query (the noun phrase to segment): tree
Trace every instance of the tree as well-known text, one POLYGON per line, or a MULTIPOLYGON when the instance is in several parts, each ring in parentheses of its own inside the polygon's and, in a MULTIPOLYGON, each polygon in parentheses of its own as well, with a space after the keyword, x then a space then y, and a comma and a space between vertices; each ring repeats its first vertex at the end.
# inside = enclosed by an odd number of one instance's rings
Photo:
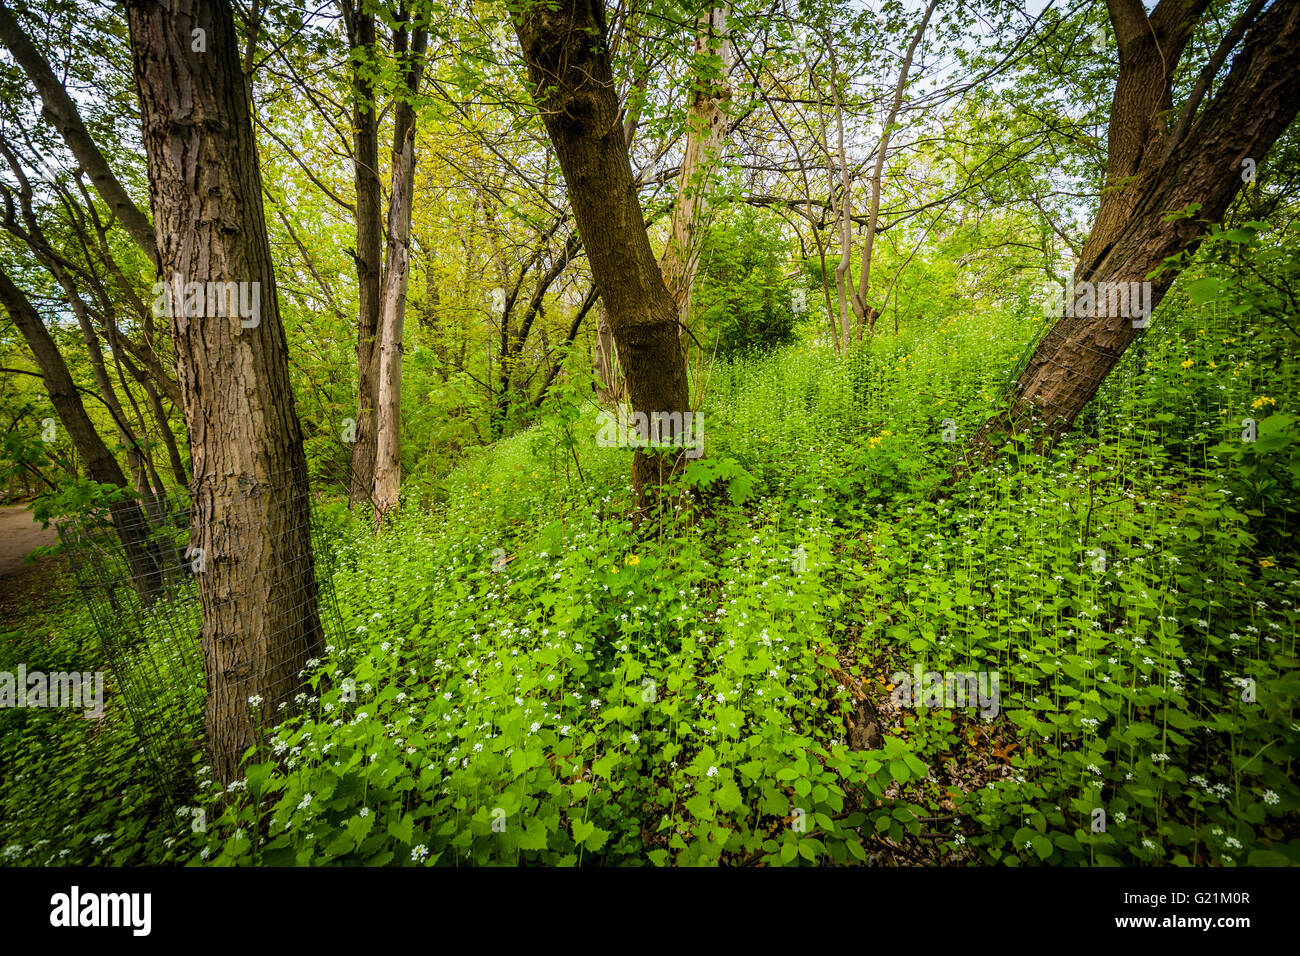
POLYGON ((903 102, 903 97, 915 54, 939 0, 930 0, 911 40, 904 56, 890 109, 885 119, 879 141, 876 147, 874 167, 870 182, 871 196, 862 253, 858 287, 852 298, 853 306, 857 319, 857 338, 862 339, 865 324, 866 332, 873 332, 881 310, 866 303, 870 282, 873 248, 879 225, 883 172, 896 120, 903 102))
POLYGON ((130 198, 88 133, 75 104, 43 56, 22 30, 10 11, 0 3, 0 38, 23 69, 41 96, 45 115, 59 132, 77 160, 87 172, 102 197, 133 238, 150 259, 156 261, 155 237, 149 221, 130 198))
POLYGON ((404 10, 399 15, 400 26, 394 32, 394 50, 401 81, 396 101, 391 162, 392 180, 388 213, 388 237, 381 294, 376 354, 371 358, 377 365, 374 486, 375 523, 378 527, 384 515, 398 504, 401 480, 401 387, 405 314, 409 276, 409 257, 415 166, 416 100, 423 71, 428 34, 424 23, 409 26, 410 13, 404 10))
MULTIPOLYGON (((0 267, 0 304, 7 310, 26 342, 39 369, 48 395, 58 417, 85 463, 88 473, 95 482, 126 488, 126 479, 116 458, 103 442, 80 399, 78 391, 61 353, 29 300, 4 270, 0 267)), ((131 584, 143 603, 148 604, 155 598, 162 583, 157 554, 148 543, 148 525, 138 503, 131 498, 119 498, 109 507, 116 533, 121 541, 131 575, 131 584)))
POLYGON ((685 149, 678 173, 677 186, 668 239, 659 262, 666 284, 677 305, 683 332, 690 324, 692 291, 699 264, 701 240, 708 223, 708 201, 709 185, 718 165, 726 131, 726 105, 731 96, 727 73, 732 64, 727 25, 727 7, 723 4, 697 17, 691 96, 687 112, 685 149))
POLYGON ((287 353, 262 205, 262 188, 248 92, 240 66, 237 39, 229 0, 129 0, 127 10, 161 273, 167 283, 239 283, 240 308, 213 315, 195 315, 193 298, 170 301, 169 313, 192 452, 193 548, 202 549, 204 567, 198 578, 203 615, 202 646, 207 679, 206 732, 215 774, 224 782, 235 778, 243 751, 257 741, 257 729, 283 717, 277 705, 292 701, 307 659, 321 656, 324 643, 317 611, 306 464, 289 376, 287 353))
MULTIPOLYGON (((650 245, 631 167, 607 46, 604 8, 601 0, 562 0, 554 4, 531 3, 512 13, 536 102, 562 170, 570 201, 595 282, 607 309, 633 411, 652 416, 687 412, 689 399, 686 366, 679 343, 677 309, 650 245)), ((682 457, 669 458, 667 470, 657 457, 636 451, 632 469, 633 486, 644 503, 677 466, 682 457)))
POLYGON ((379 327, 382 235, 376 92, 372 76, 376 46, 375 16, 363 5, 344 0, 342 9, 349 40, 349 64, 353 87, 353 152, 356 238, 355 262, 359 297, 357 345, 358 388, 356 428, 349 480, 349 505, 370 499, 373 493, 377 427, 375 342, 379 327))
POLYGON ((1162 0, 1148 16, 1139 0, 1109 0, 1108 9, 1120 57, 1108 133, 1106 187, 1072 281, 1087 291, 1092 307, 1074 308, 1071 301, 1034 352, 1014 386, 1010 407, 987 421, 967 447, 968 462, 992 456, 1008 435, 1041 423, 1048 438, 1066 431, 1139 333, 1142 324, 1118 308, 1097 306, 1097 290, 1151 282, 1144 307, 1154 309, 1179 273, 1175 262, 1193 251, 1210 223, 1219 221, 1253 169, 1300 111, 1300 83, 1293 66, 1300 54, 1300 4, 1277 2, 1263 15, 1264 0, 1249 3, 1203 65, 1171 131, 1174 82, 1180 60, 1210 0, 1162 0), (1241 47, 1213 99, 1197 112, 1215 77, 1239 43, 1241 47))

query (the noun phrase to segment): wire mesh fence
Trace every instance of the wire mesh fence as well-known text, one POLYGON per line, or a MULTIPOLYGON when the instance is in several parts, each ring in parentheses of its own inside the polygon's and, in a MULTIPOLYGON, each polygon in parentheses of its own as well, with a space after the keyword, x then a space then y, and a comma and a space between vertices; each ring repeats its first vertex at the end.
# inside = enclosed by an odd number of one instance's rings
POLYGON ((57 524, 58 534, 102 646, 106 660, 162 794, 173 801, 189 789, 195 757, 209 740, 230 741, 241 753, 258 728, 268 728, 282 718, 301 689, 300 674, 328 643, 342 648, 345 638, 333 586, 333 545, 304 482, 192 495, 186 490, 92 508, 57 524))

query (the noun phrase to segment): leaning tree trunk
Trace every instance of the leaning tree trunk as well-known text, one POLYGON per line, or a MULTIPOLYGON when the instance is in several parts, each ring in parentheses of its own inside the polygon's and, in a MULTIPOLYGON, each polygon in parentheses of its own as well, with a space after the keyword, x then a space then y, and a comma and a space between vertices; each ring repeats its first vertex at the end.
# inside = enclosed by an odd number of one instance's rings
MULTIPOLYGON (((1109 133, 1108 186, 1073 278, 1075 284, 1140 283, 1170 257, 1194 249, 1210 222, 1218 222, 1243 184, 1242 160, 1260 161, 1300 110, 1300 81, 1293 66, 1300 54, 1300 3, 1278 3, 1252 26, 1217 95, 1179 140, 1171 139, 1164 116, 1171 110, 1171 75, 1206 0, 1163 0, 1148 18, 1137 0, 1111 0, 1111 14, 1121 55, 1109 133), (1194 203, 1200 206, 1193 216, 1166 220, 1166 213, 1181 212, 1194 203)), ((1067 430, 1136 337, 1142 324, 1113 308, 1069 309, 1049 330, 1017 380, 1009 408, 985 423, 966 451, 966 462, 989 460, 1008 434, 1038 426, 1047 441, 1067 430)), ((1169 267, 1151 279, 1149 309, 1154 309, 1177 276, 1169 267)))
POLYGON ((381 190, 379 175, 378 126, 374 87, 367 62, 376 56, 375 16, 349 2, 344 5, 352 64, 354 137, 354 161, 356 248, 355 262, 359 293, 357 348, 358 388, 357 415, 349 481, 349 506, 371 499, 373 493, 377 429, 377 363, 375 359, 375 344, 379 326, 382 253, 381 190))
POLYGON ((235 779, 244 750, 258 741, 258 731, 284 718, 279 704, 290 703, 301 687, 299 672, 323 650, 310 531, 307 471, 289 377, 287 353, 263 211, 258 157, 229 0, 128 0, 127 9, 161 271, 166 281, 245 283, 249 316, 226 300, 226 315, 197 315, 173 299, 169 311, 192 454, 193 548, 202 550, 199 590, 203 613, 202 646, 207 678, 206 732, 215 773, 223 782, 235 779), (205 30, 206 52, 193 52, 191 30, 205 30))
POLYGON ((0 42, 4 43, 38 91, 42 100, 42 113, 58 131, 82 168, 86 171, 102 198, 150 260, 156 261, 155 236, 149 221, 134 203, 111 169, 86 129, 76 105, 44 56, 26 35, 11 12, 0 3, 0 42))
MULTIPOLYGON (((608 53, 602 0, 560 0, 551 4, 531 3, 512 15, 528 69, 533 95, 564 174, 567 191, 594 279, 607 308, 633 411, 649 415, 687 412, 689 399, 686 369, 678 338, 677 310, 650 246, 630 164, 608 53)), ((684 456, 647 455, 637 450, 632 465, 632 483, 643 503, 678 467, 684 456)))
MULTIPOLYGON (((126 479, 117 460, 102 440, 85 410, 67 366, 52 337, 27 297, 12 281, 6 272, 0 267, 0 304, 7 310, 31 351, 54 409, 94 481, 119 487, 126 487, 126 479)), ((149 544, 149 530, 143 512, 135 500, 129 499, 113 504, 110 509, 115 531, 122 543, 133 587, 143 604, 151 603, 159 592, 162 580, 156 552, 149 544)))

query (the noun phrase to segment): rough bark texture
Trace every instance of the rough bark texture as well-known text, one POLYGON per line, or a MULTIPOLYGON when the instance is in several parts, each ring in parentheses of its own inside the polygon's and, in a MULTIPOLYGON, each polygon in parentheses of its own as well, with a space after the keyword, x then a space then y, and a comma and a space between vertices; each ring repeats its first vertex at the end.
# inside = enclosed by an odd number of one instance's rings
MULTIPOLYGON (((603 4, 598 0, 561 0, 549 7, 534 3, 513 15, 536 101, 565 178, 567 191, 596 284, 607 309, 633 410, 648 414, 687 411, 689 395, 685 364, 678 340, 677 310, 650 246, 631 168, 607 49, 603 4)), ((638 451, 633 460, 632 481, 642 500, 676 468, 682 456, 647 456, 638 451)))
POLYGON ((76 159, 86 171, 103 199, 151 261, 157 262, 154 231, 147 218, 131 199, 91 138, 74 103, 44 57, 23 31, 10 11, 0 4, 0 38, 41 95, 44 115, 59 132, 76 159))
POLYGON ((394 173, 390 198, 388 248, 377 341, 377 423, 373 497, 376 526, 382 521, 382 516, 398 504, 401 480, 401 413, 400 404, 405 306, 409 263, 410 216, 414 159, 413 129, 409 129, 404 147, 394 158, 394 173))
POLYGON ((373 492, 377 426, 377 364, 374 360, 376 338, 379 326, 382 253, 381 193, 378 152, 378 127, 374 86, 363 63, 377 53, 374 14, 359 11, 352 3, 344 3, 353 62, 354 171, 356 222, 356 267, 359 295, 357 353, 358 375, 358 399, 355 441, 352 451, 349 498, 350 506, 370 499, 373 492))
POLYGON ((176 302, 169 311, 192 454, 193 547, 203 549, 206 564, 198 576, 203 615, 202 644, 207 680, 206 730, 215 773, 224 782, 236 778, 241 755, 257 740, 257 730, 283 718, 280 702, 291 702, 300 685, 298 672, 323 650, 310 534, 307 471, 288 372, 287 351, 265 225, 257 153, 230 6, 227 0, 129 0, 127 9, 162 276, 198 282, 221 281, 257 283, 260 320, 247 328, 239 316, 192 316, 176 302), (206 52, 191 51, 191 29, 206 30, 206 52))
MULTIPOLYGON (((1251 28, 1218 93, 1178 143, 1169 143, 1165 116, 1171 105, 1171 74, 1207 0, 1163 0, 1148 18, 1138 0, 1111 0, 1111 15, 1119 45, 1120 65, 1109 132, 1107 189, 1074 275, 1075 282, 1141 282, 1167 258, 1194 248, 1210 222, 1218 222, 1243 184, 1241 160, 1249 158, 1259 162, 1300 110, 1300 80, 1293 66, 1300 55, 1300 3, 1278 3, 1251 28), (1166 212, 1180 212, 1193 203, 1201 205, 1194 217, 1165 221, 1166 212)), ((1048 438, 1066 431, 1139 333, 1130 317, 1099 315, 1090 317, 1065 315, 1047 333, 1017 381, 1009 409, 986 423, 967 449, 967 461, 984 460, 995 452, 1006 434, 1039 423, 1048 438)), ((1172 269, 1151 280, 1151 309, 1156 306, 1177 275, 1172 269)))
POLYGON ((408 53, 406 28, 399 30, 395 37, 395 54, 402 69, 404 82, 395 112, 392 160, 392 181, 387 223, 388 237, 379 313, 379 329, 374 360, 377 365, 377 404, 373 498, 376 529, 380 526, 384 515, 398 504, 401 484, 401 390, 405 310, 409 273, 409 257, 415 162, 414 140, 416 125, 414 102, 420 83, 427 33, 423 27, 417 27, 408 53))

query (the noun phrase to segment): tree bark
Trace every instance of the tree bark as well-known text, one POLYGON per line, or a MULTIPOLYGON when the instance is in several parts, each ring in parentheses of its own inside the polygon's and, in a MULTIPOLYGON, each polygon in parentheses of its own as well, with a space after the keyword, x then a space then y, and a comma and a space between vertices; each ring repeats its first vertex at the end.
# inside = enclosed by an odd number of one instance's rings
POLYGON ((616 364, 615 345, 613 333, 610 326, 606 307, 598 300, 596 305, 598 317, 593 358, 593 363, 596 376, 603 385, 597 389, 598 402, 614 404, 620 402, 625 396, 624 384, 616 364))
POLYGON ((196 316, 174 300, 169 310, 192 453, 193 547, 202 549, 205 561, 198 578, 203 615, 202 646, 207 680, 206 733, 215 775, 224 782, 236 779, 243 752, 258 741, 259 730, 280 721, 301 685, 298 673, 323 650, 311 540, 307 470, 289 376, 287 352, 264 217, 258 155, 229 0, 129 0, 126 5, 162 274, 168 280, 244 283, 259 314, 196 316), (192 51, 191 29, 206 31, 206 52, 192 51))
POLYGON ((405 310, 409 273, 409 255, 415 162, 414 140, 416 124, 414 101, 418 93, 427 38, 425 26, 415 28, 408 52, 406 26, 395 34, 395 52, 403 80, 395 114, 392 159, 392 182, 388 215, 388 235, 377 341, 377 389, 376 448, 373 495, 375 528, 380 528, 384 516, 398 504, 401 482, 401 388, 405 310))
POLYGON ((718 162, 726 130, 724 105, 732 94, 724 76, 731 66, 727 22, 727 8, 724 4, 698 17, 694 49, 695 61, 708 63, 697 70, 705 76, 697 76, 686 120, 686 145, 679 172, 668 241, 659 262, 665 282, 676 304, 683 337, 689 325, 693 285, 698 270, 701 242, 707 223, 709 186, 718 162), (724 74, 722 79, 711 79, 714 56, 719 60, 724 74))
MULTIPOLYGON (((1207 0, 1163 0, 1148 18, 1138 0, 1110 0, 1111 16, 1119 46, 1120 65, 1109 132, 1107 188, 1073 277, 1076 283, 1141 283, 1170 257, 1194 250, 1209 223, 1219 221, 1242 186, 1242 159, 1261 160, 1300 110, 1300 84, 1293 66, 1300 54, 1300 4, 1278 2, 1252 26, 1218 93, 1178 143, 1169 143, 1165 117, 1171 110, 1172 73, 1207 0), (1165 221, 1168 212, 1181 212, 1192 203, 1200 206, 1194 216, 1165 221)), ((1139 333, 1132 318, 1109 314, 1063 315, 1046 335, 1015 384, 1010 407, 987 422, 966 448, 966 462, 987 461, 1008 435, 1038 425, 1047 441, 1067 430, 1139 333)), ((1151 279, 1149 308, 1153 310, 1178 275, 1168 267, 1151 279)))
POLYGON ((382 242, 381 199, 378 150, 378 126, 374 87, 364 61, 376 57, 375 17, 346 1, 343 5, 352 57, 356 250, 356 267, 359 295, 357 348, 358 394, 355 440, 352 450, 349 495, 349 506, 370 499, 373 491, 376 454, 377 414, 377 364, 375 360, 375 343, 379 328, 382 242))
MULTIPOLYGON (((552 5, 532 4, 512 14, 536 101, 565 178, 566 188, 596 285, 606 306, 634 411, 648 415, 688 411, 689 395, 685 364, 679 343, 677 310, 650 245, 631 167, 606 43, 605 12, 601 0, 560 0, 552 5)), ((682 461, 682 454, 661 457, 636 451, 631 472, 634 487, 644 506, 682 461)))

